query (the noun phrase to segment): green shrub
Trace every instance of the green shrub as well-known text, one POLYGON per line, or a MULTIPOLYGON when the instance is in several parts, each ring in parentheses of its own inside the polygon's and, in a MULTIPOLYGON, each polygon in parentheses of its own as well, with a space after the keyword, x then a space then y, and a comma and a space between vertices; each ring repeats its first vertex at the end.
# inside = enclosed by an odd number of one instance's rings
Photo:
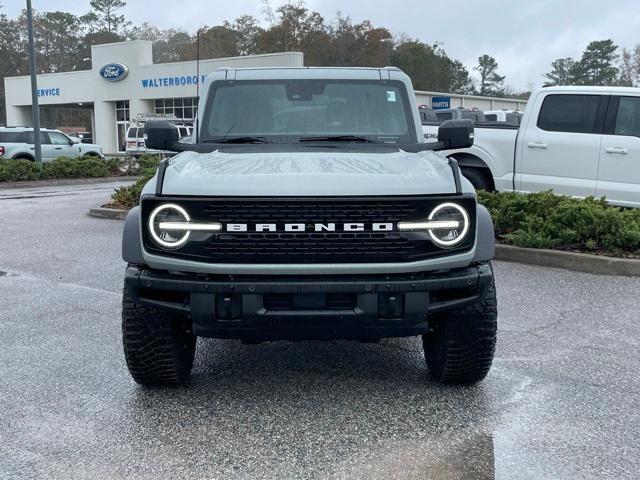
POLYGON ((97 157, 91 157, 69 158, 61 157, 47 163, 43 163, 42 168, 41 178, 46 179, 74 178, 95 177, 102 177, 106 176, 110 173, 108 167, 107 161, 97 157))
POLYGON ((529 194, 520 194, 512 192, 492 193, 481 191, 478 194, 479 201, 487 207, 493 218, 496 235, 498 239, 517 246, 532 248, 554 248, 573 249, 619 255, 640 255, 640 209, 624 209, 609 205, 604 199, 587 198, 582 200, 556 195, 549 191, 529 194))
POLYGON ((11 182, 27 180, 36 180, 40 179, 41 172, 39 167, 34 162, 27 160, 0 160, 0 182, 11 182))
POLYGON ((161 157, 157 155, 146 154, 136 159, 136 158, 131 157, 120 162, 119 167, 121 172, 126 175, 131 175, 135 176, 139 175, 143 175, 151 169, 156 170, 161 157))
POLYGON ((142 178, 141 178, 133 185, 116 188, 111 198, 111 204, 115 207, 124 209, 128 209, 132 208, 138 204, 142 190, 145 185, 155 174, 156 169, 148 169, 142 178))
POLYGON ((33 161, 5 159, 0 160, 0 182, 7 182, 72 178, 93 178, 109 176, 117 176, 130 175, 134 176, 145 175, 157 169, 159 157, 154 155, 146 155, 138 159, 129 159, 123 160, 119 158, 104 159, 93 156, 87 156, 76 158, 61 157, 49 162, 43 163, 41 167, 33 161))
POLYGON ((141 173, 149 170, 150 169, 157 169, 160 159, 158 155, 142 155, 138 160, 138 173, 142 174, 141 173))

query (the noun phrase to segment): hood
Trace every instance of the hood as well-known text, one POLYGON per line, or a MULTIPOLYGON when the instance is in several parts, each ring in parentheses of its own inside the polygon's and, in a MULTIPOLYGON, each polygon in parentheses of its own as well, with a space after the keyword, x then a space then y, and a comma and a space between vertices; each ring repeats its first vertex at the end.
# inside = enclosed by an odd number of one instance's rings
POLYGON ((172 158, 166 170, 162 192, 168 195, 214 196, 346 196, 447 194, 455 191, 453 174, 445 158, 430 151, 415 153, 401 151, 360 151, 356 150, 326 151, 265 152, 256 150, 242 153, 217 151, 209 153, 184 152, 172 158))
POLYGON ((85 149, 91 149, 102 150, 102 148, 100 145, 89 143, 77 143, 75 145, 85 149))

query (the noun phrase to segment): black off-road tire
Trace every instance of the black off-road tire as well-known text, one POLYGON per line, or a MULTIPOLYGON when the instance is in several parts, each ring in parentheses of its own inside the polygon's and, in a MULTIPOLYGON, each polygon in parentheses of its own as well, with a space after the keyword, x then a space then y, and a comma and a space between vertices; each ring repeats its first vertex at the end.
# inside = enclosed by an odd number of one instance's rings
POLYGON ((484 169, 472 168, 461 168, 461 172, 463 176, 469 180, 476 190, 484 190, 490 192, 494 190, 490 176, 490 173, 485 173, 484 169))
POLYGON ((469 305, 449 312, 445 312, 429 317, 429 332, 423 336, 423 344, 425 357, 431 378, 436 381, 448 384, 474 384, 484 379, 490 370, 494 354, 497 334, 497 304, 495 286, 493 280, 487 289, 485 297, 469 305))
POLYGON ((124 353, 129 371, 135 381, 140 384, 149 386, 164 385, 177 385, 187 383, 193 364, 197 337, 191 332, 191 322, 188 317, 163 311, 155 308, 134 303, 126 286, 123 291, 122 312, 122 324, 124 353))

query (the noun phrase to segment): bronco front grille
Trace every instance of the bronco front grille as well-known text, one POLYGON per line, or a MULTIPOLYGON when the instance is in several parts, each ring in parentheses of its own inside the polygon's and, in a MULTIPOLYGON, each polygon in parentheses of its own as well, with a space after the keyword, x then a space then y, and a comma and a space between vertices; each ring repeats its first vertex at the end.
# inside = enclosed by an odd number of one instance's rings
POLYGON ((223 232, 218 233, 194 232, 184 246, 175 250, 167 250, 155 244, 148 234, 145 219, 143 225, 143 237, 146 250, 156 254, 212 263, 273 264, 310 263, 374 263, 407 262, 467 251, 473 246, 475 227, 475 198, 466 196, 438 196, 366 198, 296 198, 290 199, 230 198, 207 198, 144 197, 142 204, 142 214, 144 220, 157 205, 167 202, 179 204, 188 211, 193 221, 245 224, 279 224, 294 223, 308 225, 305 232, 223 232), (341 224, 361 222, 391 223, 395 226, 398 222, 424 220, 433 208, 444 201, 455 201, 463 205, 469 213, 472 224, 468 238, 454 249, 442 249, 433 244, 426 233, 389 231, 344 232, 314 231, 313 225, 317 223, 330 223, 341 224))

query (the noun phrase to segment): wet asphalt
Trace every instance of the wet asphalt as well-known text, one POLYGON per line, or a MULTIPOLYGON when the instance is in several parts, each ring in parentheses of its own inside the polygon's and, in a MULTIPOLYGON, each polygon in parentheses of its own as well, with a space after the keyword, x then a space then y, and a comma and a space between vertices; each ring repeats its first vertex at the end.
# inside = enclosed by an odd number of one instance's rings
POLYGON ((429 382, 418 338, 386 340, 378 344, 340 342, 266 343, 247 347, 235 341, 199 339, 191 385, 179 388, 147 389, 136 385, 128 375, 122 352, 119 315, 124 264, 119 256, 122 222, 87 217, 87 209, 105 200, 117 183, 0 190, 0 478, 47 478, 368 479, 507 479, 640 478, 640 278, 602 276, 495 261, 499 306, 499 341, 494 365, 486 381, 474 387, 445 387, 429 382))

